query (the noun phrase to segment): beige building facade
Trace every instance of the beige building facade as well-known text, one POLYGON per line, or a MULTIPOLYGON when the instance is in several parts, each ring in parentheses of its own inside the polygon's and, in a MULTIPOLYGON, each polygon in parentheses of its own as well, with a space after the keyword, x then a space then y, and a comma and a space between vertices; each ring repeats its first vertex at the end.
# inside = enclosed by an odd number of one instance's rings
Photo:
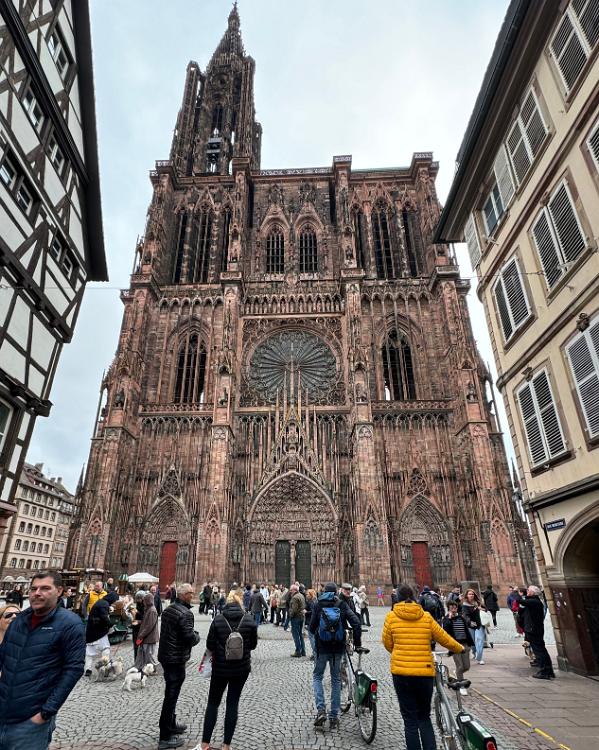
POLYGON ((497 384, 504 398, 538 558, 556 631, 560 666, 588 674, 599 674, 599 373, 599 61, 599 2, 592 0, 530 2, 515 0, 510 5, 458 156, 458 169, 436 233, 437 241, 466 241, 479 280, 478 293, 484 305, 499 376, 497 384))

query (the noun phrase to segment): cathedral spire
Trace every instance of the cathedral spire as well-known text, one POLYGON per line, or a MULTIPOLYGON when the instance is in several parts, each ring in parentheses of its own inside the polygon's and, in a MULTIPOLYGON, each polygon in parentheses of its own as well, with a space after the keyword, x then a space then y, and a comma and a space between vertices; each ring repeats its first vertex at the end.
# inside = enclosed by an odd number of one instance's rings
POLYGON ((221 65, 229 63, 231 57, 236 57, 241 58, 245 57, 245 52, 241 35, 240 26, 240 18, 236 1, 228 17, 228 25, 226 30, 208 65, 208 71, 215 65, 221 65))

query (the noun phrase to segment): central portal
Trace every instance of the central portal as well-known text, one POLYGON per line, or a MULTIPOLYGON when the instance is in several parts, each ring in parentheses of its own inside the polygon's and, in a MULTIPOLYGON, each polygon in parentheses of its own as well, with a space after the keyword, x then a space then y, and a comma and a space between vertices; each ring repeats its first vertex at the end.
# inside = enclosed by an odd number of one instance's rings
POLYGON ((267 582, 288 585, 297 579, 308 588, 338 578, 337 562, 339 558, 336 510, 326 492, 312 479, 295 471, 290 471, 272 481, 254 500, 248 521, 249 533, 245 580, 257 583, 267 582))

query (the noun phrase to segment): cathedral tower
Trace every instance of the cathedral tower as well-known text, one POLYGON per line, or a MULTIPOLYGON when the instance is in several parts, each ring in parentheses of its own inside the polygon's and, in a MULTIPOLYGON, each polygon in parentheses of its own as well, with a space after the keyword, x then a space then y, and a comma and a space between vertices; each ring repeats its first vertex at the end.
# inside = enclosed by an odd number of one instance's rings
POLYGON ((151 175, 154 192, 129 289, 123 293, 124 315, 117 355, 101 385, 102 399, 73 540, 71 564, 105 567, 115 576, 143 569, 159 575, 163 586, 173 581, 301 581, 308 584, 344 579, 371 586, 407 581, 443 587, 464 579, 497 584, 525 580, 529 554, 527 530, 515 504, 501 436, 493 412, 490 378, 475 348, 466 302, 468 288, 448 247, 430 242, 440 209, 434 186, 438 167, 430 153, 416 153, 407 168, 353 170, 350 156, 334 156, 331 167, 260 170, 261 127, 255 120, 253 93, 254 62, 243 50, 237 8, 233 8, 226 31, 205 72, 190 62, 169 161, 159 161, 151 175))

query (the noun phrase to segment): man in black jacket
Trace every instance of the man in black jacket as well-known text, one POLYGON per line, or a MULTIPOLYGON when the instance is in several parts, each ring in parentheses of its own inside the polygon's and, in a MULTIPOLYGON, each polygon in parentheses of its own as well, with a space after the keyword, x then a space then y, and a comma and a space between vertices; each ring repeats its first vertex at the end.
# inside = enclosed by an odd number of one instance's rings
POLYGON ((90 610, 86 628, 86 644, 85 675, 89 677, 95 659, 101 656, 110 656, 110 645, 108 637, 108 633, 111 628, 110 613, 111 605, 118 600, 119 596, 115 590, 109 592, 106 596, 96 602, 90 610))
POLYGON ((323 683, 324 672, 328 663, 331 675, 331 707, 329 717, 330 728, 337 728, 339 723, 340 702, 341 698, 341 665, 342 657, 345 647, 345 631, 351 628, 354 636, 354 647, 361 648, 361 622, 359 617, 350 607, 345 599, 337 595, 337 588, 336 583, 326 583, 324 592, 313 606, 311 621, 309 627, 310 632, 315 635, 316 649, 316 655, 313 674, 313 687, 317 713, 314 726, 322 726, 325 722, 327 717, 323 683), (334 612, 338 607, 343 634, 338 638, 336 634, 332 634, 328 640, 322 640, 320 631, 323 609, 334 612))
POLYGON ((482 593, 484 603, 487 610, 492 615, 493 625, 497 628, 497 613, 499 609, 498 600, 496 593, 494 592, 491 584, 488 584, 487 588, 482 593))
POLYGON ((186 725, 177 723, 175 714, 177 701, 185 678, 185 666, 191 655, 192 648, 200 642, 200 636, 194 629, 194 618, 190 608, 193 591, 191 584, 184 583, 177 591, 177 599, 163 611, 158 654, 158 659, 164 669, 165 694, 159 722, 160 732, 159 750, 181 747, 185 741, 177 736, 186 731, 186 725))
POLYGON ((532 676, 538 679, 554 679, 555 675, 550 657, 544 642, 544 618, 545 614, 543 602, 540 597, 541 591, 537 586, 530 586, 527 591, 526 597, 521 600, 519 607, 518 621, 525 633, 525 637, 533 651, 539 671, 532 676))

